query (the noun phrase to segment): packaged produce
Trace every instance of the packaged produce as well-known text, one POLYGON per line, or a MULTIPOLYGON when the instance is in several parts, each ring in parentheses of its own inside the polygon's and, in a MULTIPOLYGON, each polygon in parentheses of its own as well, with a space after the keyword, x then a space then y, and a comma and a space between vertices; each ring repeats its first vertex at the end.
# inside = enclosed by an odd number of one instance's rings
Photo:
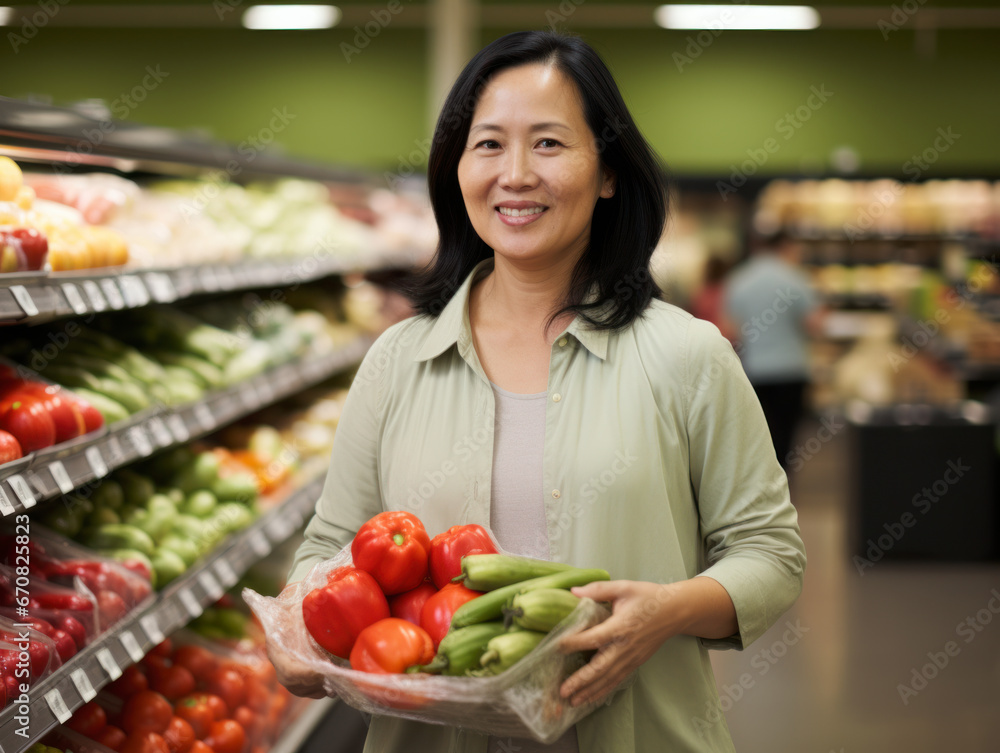
POLYGON ((28 626, 28 621, 18 618, 0 617, 0 709, 20 694, 19 685, 23 683, 30 686, 43 679, 60 667, 64 660, 60 653, 56 641, 46 633, 28 626))
POLYGON ((65 661, 77 652, 84 645, 100 632, 100 619, 96 597, 79 580, 74 580, 74 587, 61 586, 34 575, 21 576, 11 567, 0 564, 0 615, 19 620, 22 616, 18 608, 26 609, 28 617, 45 621, 58 630, 62 630, 70 640, 63 639, 57 643, 61 658, 65 661), (26 598, 23 602, 18 600, 19 596, 23 597, 26 592, 26 598))
MULTIPOLYGON (((274 599, 245 588, 242 595, 260 621, 272 649, 322 676, 324 689, 360 711, 459 727, 500 736, 529 737, 549 744, 597 707, 597 703, 573 708, 558 695, 561 683, 586 662, 582 654, 563 654, 557 647, 562 636, 585 630, 609 617, 608 609, 587 598, 580 599, 565 591, 575 602, 558 595, 558 603, 547 604, 543 596, 512 600, 535 589, 566 588, 610 577, 606 571, 584 569, 508 555, 486 531, 496 554, 470 554, 460 563, 467 585, 451 584, 468 592, 470 575, 490 582, 491 591, 477 595, 454 608, 450 626, 429 662, 415 662, 415 655, 421 653, 416 631, 401 637, 402 626, 413 624, 395 617, 374 620, 357 635, 349 661, 324 649, 311 633, 306 622, 314 619, 303 606, 312 593, 323 589, 332 573, 354 569, 359 565, 352 557, 353 542, 332 558, 316 565, 301 582, 290 586, 274 599), (552 630, 526 629, 513 624, 516 618, 552 630), (374 651, 369 636, 378 637, 381 642, 374 651), (397 646, 391 657, 383 654, 397 646)), ((420 611, 425 612, 437 594, 430 594, 420 611)), ((345 631, 344 623, 329 628, 345 631)), ((413 568, 426 576, 427 569, 413 568)), ((621 687, 633 681, 633 674, 621 687)))
POLYGON ((483 527, 475 524, 462 526, 453 526, 446 531, 436 536, 431 540, 430 556, 430 574, 435 586, 440 589, 461 575, 461 558, 468 554, 497 553, 489 535, 483 527))

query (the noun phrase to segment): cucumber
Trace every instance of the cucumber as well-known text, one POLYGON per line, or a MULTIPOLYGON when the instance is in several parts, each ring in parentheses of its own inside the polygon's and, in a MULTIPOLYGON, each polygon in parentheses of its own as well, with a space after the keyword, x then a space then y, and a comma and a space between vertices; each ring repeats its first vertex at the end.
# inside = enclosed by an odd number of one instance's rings
POLYGON ((504 608, 505 620, 525 629, 543 632, 548 632, 574 611, 581 599, 567 590, 558 588, 542 588, 515 595, 511 600, 510 606, 504 608))
POLYGON ((499 674, 514 665, 532 651, 545 637, 545 633, 527 630, 523 630, 503 634, 491 639, 480 659, 480 665, 491 674, 499 674))
POLYGON ((223 371, 207 360, 191 354, 159 350, 150 354, 166 366, 179 366, 187 369, 198 377, 205 388, 216 388, 224 385, 223 371))
POLYGON ((451 629, 487 621, 499 619, 507 602, 515 595, 539 588, 559 588, 566 589, 576 586, 581 586, 599 580, 610 580, 610 574, 605 570, 572 568, 567 570, 501 587, 473 599, 461 605, 452 616, 451 629))
POLYGON ((473 590, 488 591, 522 581, 572 569, 572 566, 563 563, 498 554, 476 554, 463 556, 461 560, 462 573, 453 580, 473 590))
POLYGON ((87 545, 96 549, 135 549, 150 557, 155 550, 155 545, 151 537, 145 532, 137 527, 122 523, 101 526, 88 538, 87 545))
POLYGON ((503 621, 491 621, 449 631, 441 641, 434 659, 428 665, 416 665, 407 669, 407 673, 421 672, 451 676, 461 676, 480 666, 480 658, 486 649, 490 640, 505 632, 503 621))

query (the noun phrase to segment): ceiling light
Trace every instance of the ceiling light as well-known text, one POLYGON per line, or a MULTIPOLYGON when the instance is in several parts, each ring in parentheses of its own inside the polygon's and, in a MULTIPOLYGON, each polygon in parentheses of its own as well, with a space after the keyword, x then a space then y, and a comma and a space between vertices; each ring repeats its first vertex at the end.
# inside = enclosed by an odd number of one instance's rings
POLYGON ((727 5, 662 5, 655 10, 655 21, 659 26, 670 29, 721 29, 795 30, 812 29, 820 25, 820 15, 813 7, 804 6, 743 5, 731 4, 727 5))
POLYGON ((259 5, 249 7, 242 17, 242 24, 249 29, 323 29, 335 26, 341 18, 341 12, 338 7, 325 5, 259 5))
POLYGON ((0 6, 0 26, 4 26, 8 25, 14 17, 15 10, 11 7, 6 7, 0 6))

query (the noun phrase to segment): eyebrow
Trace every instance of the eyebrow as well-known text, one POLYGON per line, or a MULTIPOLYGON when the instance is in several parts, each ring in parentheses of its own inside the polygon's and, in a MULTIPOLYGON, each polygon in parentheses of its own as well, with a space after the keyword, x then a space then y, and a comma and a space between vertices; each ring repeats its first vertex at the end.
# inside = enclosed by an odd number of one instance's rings
MULTIPOLYGON (((558 128, 566 130, 571 130, 570 126, 557 122, 544 122, 532 125, 529 130, 533 132, 536 131, 558 128)), ((503 127, 496 124, 486 123, 474 126, 470 129, 470 133, 482 130, 493 130, 501 132, 506 131, 503 127)))

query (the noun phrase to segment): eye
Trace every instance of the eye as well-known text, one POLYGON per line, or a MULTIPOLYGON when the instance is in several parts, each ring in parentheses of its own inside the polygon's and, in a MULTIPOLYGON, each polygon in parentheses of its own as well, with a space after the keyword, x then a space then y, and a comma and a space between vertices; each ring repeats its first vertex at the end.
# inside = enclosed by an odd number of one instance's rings
POLYGON ((546 139, 542 139, 539 143, 540 146, 544 148, 554 148, 561 145, 561 143, 554 139, 548 138, 546 139))
POLYGON ((485 147, 489 150, 493 150, 499 148, 499 144, 496 140, 488 139, 480 142, 476 144, 476 148, 485 147))

